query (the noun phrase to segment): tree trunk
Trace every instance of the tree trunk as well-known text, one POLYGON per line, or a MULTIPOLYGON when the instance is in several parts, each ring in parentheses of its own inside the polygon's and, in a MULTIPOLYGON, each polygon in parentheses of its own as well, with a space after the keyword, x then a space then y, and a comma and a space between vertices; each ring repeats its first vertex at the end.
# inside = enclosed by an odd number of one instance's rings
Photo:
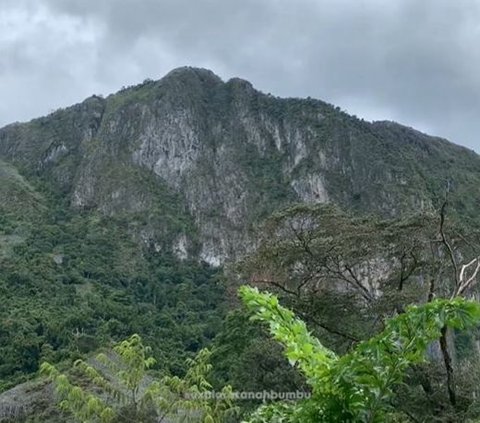
POLYGON ((456 396, 454 378, 454 372, 451 355, 450 355, 448 347, 447 331, 447 327, 445 325, 441 330, 441 336, 439 341, 442 354, 445 366, 446 371, 447 383, 447 389, 451 405, 455 408, 456 406, 456 396))

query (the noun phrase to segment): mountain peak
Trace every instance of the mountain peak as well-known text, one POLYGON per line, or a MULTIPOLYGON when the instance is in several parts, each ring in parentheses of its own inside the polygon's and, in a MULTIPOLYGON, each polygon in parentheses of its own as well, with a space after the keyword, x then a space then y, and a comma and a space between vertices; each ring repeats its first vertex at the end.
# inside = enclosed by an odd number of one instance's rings
POLYGON ((208 69, 188 66, 183 66, 174 69, 165 75, 161 80, 176 79, 187 79, 196 78, 202 81, 209 81, 217 83, 223 82, 221 78, 212 71, 208 69))

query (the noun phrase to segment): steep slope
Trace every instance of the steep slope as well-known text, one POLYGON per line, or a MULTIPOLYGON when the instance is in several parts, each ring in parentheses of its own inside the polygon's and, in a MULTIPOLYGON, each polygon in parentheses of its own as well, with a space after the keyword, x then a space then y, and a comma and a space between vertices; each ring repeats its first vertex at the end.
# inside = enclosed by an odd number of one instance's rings
POLYGON ((173 247, 180 257, 200 255, 203 260, 216 265, 239 254, 251 245, 250 228, 274 210, 293 202, 334 202, 359 212, 370 212, 391 216, 434 206, 449 185, 453 206, 464 216, 475 217, 480 197, 480 159, 474 152, 394 123, 385 122, 369 123, 347 115, 337 108, 317 100, 281 99, 258 92, 247 82, 236 78, 225 82, 208 70, 192 68, 178 68, 157 82, 149 81, 105 98, 92 97, 80 104, 25 124, 14 124, 0 130, 0 157, 18 166, 22 174, 51 182, 53 189, 67 198, 74 209, 100 211, 106 215, 129 215, 131 221, 142 220, 141 230, 134 231, 139 238, 146 242, 173 247))
POLYGON ((35 217, 40 217, 46 212, 46 206, 44 198, 22 177, 14 167, 0 160, 0 257, 4 257, 11 253, 13 247, 24 241, 29 231, 29 222, 35 217))
POLYGON ((39 193, 35 192, 35 190, 18 172, 14 167, 0 160, 0 179, 2 183, 0 185, 0 209, 1 215, 5 218, 7 215, 11 218, 20 219, 25 218, 36 210, 42 210, 45 206, 43 199, 39 193))

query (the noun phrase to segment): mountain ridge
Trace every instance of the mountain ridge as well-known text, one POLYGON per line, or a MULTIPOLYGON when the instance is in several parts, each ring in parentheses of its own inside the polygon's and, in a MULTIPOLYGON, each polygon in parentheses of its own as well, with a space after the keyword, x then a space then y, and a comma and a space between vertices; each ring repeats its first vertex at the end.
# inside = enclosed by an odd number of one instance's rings
POLYGON ((435 208, 447 185, 453 188, 452 205, 462 215, 475 218, 476 201, 467 197, 467 193, 478 192, 480 184, 480 158, 475 152, 438 137, 432 137, 400 124, 382 121, 370 123, 349 115, 338 108, 320 100, 276 97, 257 91, 249 82, 239 78, 233 78, 225 82, 210 70, 188 67, 173 70, 158 81, 149 80, 105 97, 92 96, 80 103, 26 123, 12 124, 0 129, 0 158, 14 166, 27 178, 38 177, 67 199, 74 210, 97 210, 106 215, 124 213, 148 215, 146 227, 137 236, 145 242, 156 244, 170 231, 173 250, 190 251, 200 244, 199 257, 213 265, 219 265, 253 247, 252 228, 274 211, 297 202, 317 203, 332 202, 355 212, 392 216, 435 208), (163 197, 176 198, 176 211, 165 212, 163 197), (167 222, 177 217, 177 210, 183 217, 185 230, 167 222))

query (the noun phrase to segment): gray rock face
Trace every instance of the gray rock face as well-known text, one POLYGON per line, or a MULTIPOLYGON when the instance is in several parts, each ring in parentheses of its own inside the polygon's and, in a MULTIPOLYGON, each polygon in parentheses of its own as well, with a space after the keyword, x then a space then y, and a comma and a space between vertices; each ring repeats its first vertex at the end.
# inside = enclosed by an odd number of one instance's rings
POLYGON ((253 246, 250 229, 275 210, 295 202, 323 203, 331 201, 360 212, 371 212, 390 216, 433 206, 443 179, 462 179, 468 188, 479 194, 480 159, 472 152, 392 123, 368 123, 349 116, 332 106, 316 100, 280 99, 258 92, 247 82, 237 78, 225 82, 208 70, 181 67, 161 79, 123 90, 106 98, 92 97, 80 104, 25 124, 14 124, 0 130, 0 157, 19 167, 26 176, 33 174, 39 175, 68 197, 73 208, 98 210, 106 214, 131 213, 148 215, 149 225, 139 236, 146 242, 159 240, 170 223, 157 211, 167 209, 190 220, 197 239, 185 228, 176 231, 171 246, 178 256, 187 258, 195 241, 199 244, 197 254, 205 261, 217 265, 253 246), (455 162, 463 164, 463 176, 459 177, 455 162))

